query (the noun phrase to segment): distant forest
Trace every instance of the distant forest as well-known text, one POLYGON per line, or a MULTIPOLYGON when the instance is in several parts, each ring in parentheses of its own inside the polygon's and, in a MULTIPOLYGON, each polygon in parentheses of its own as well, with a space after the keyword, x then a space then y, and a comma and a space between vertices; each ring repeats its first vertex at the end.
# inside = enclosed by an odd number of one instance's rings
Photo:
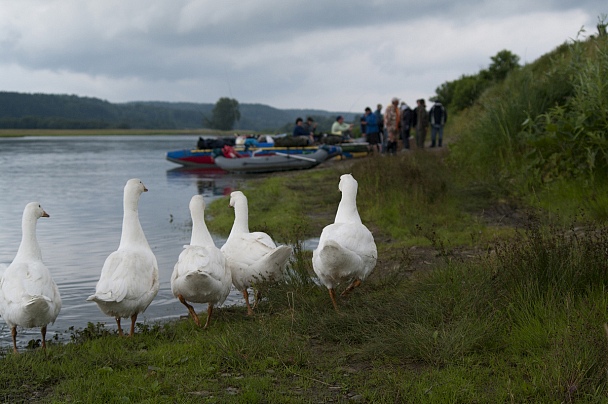
MULTIPOLYGON (((71 95, 31 94, 12 92, 0 92, 0 129, 168 129, 191 129, 204 128, 204 117, 210 117, 215 104, 211 103, 134 102, 122 103, 111 103, 101 99, 71 95)), ((341 114, 351 122, 356 114, 332 112, 319 110, 305 110, 291 109, 283 110, 260 104, 239 104, 241 118, 234 126, 234 131, 258 131, 272 133, 291 131, 297 117, 305 118, 311 116, 318 121, 320 130, 328 130, 336 115, 341 114)))

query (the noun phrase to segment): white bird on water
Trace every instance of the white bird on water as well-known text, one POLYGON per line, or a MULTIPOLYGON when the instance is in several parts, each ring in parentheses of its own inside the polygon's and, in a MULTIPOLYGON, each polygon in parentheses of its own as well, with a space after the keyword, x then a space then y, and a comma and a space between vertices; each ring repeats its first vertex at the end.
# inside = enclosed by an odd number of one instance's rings
POLYGON ((140 179, 129 179, 124 188, 124 212, 121 237, 118 249, 107 257, 103 266, 100 278, 96 286, 95 294, 88 297, 86 301, 95 301, 103 313, 116 319, 119 335, 123 335, 121 324, 121 318, 131 318, 130 337, 134 334, 135 324, 139 313, 144 312, 157 294, 159 289, 158 268, 157 261, 147 241, 138 217, 138 204, 141 194, 148 191, 140 179))
MULTIPOLYGON (((292 247, 284 245, 277 246, 268 234, 261 232, 250 232, 248 222, 248 208, 247 199, 241 191, 233 191, 230 198, 230 206, 234 208, 235 214, 235 219, 229 236, 221 250, 226 258, 226 264, 230 271, 235 288, 242 292, 246 304, 248 315, 252 315, 253 311, 250 305, 247 288, 252 286, 256 281, 269 280, 278 280, 282 279, 285 268, 292 253, 292 247)), ((256 293, 254 308, 259 300, 259 293, 256 293)))
POLYGON ((175 265, 171 279, 171 288, 174 295, 181 303, 185 305, 196 324, 200 326, 200 321, 194 309, 188 302, 208 304, 207 313, 207 318, 204 328, 209 327, 214 305, 223 303, 229 293, 232 283, 230 271, 226 268, 225 258, 221 250, 217 248, 208 230, 204 219, 205 201, 201 195, 196 195, 191 198, 189 206, 192 219, 192 232, 190 245, 186 245, 179 256, 178 261, 175 265))
POLYGON ((11 264, 4 269, 0 282, 0 314, 11 330, 13 345, 13 351, 17 353, 16 337, 17 333, 16 327, 20 326, 26 328, 41 327, 42 343, 42 348, 46 350, 46 335, 47 325, 55 321, 61 309, 62 303, 58 288, 53 280, 49 270, 43 262, 41 251, 36 235, 36 227, 38 219, 42 217, 49 217, 38 202, 33 202, 26 205, 22 219, 22 239, 17 253, 11 264))
POLYGON ((343 193, 339 204, 334 223, 327 226, 323 229, 318 246, 313 252, 312 262, 314 271, 320 280, 328 289, 334 307, 337 312, 338 308, 335 295, 335 287, 344 282, 351 282, 341 295, 344 296, 360 285, 374 269, 377 259, 377 250, 372 233, 362 223, 357 208, 356 200, 358 184, 351 174, 345 174, 340 177, 339 190, 343 193))

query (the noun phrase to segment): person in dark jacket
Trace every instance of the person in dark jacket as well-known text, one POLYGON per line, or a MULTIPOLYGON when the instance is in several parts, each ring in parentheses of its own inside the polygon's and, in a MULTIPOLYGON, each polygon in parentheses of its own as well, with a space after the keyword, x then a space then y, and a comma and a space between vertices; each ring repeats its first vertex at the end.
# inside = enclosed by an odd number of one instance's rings
POLYGON ((431 108, 429 112, 429 116, 431 128, 431 147, 436 147, 436 138, 438 134, 438 147, 442 147, 443 131, 444 126, 447 121, 447 112, 445 108, 441 103, 437 101, 431 108))
POLYGON ((320 135, 316 133, 317 124, 312 117, 308 117, 304 123, 303 124, 304 130, 312 135, 315 142, 319 141, 320 137, 320 135))
POLYGON ((401 116, 400 114, 401 121, 401 136, 403 144, 404 149, 409 149, 410 147, 409 143, 410 131, 412 126, 413 120, 413 111, 406 102, 401 102, 401 116))
POLYGON ((313 144, 314 140, 312 132, 309 132, 305 127, 304 129, 303 119, 301 118, 297 118, 293 132, 293 137, 301 137, 299 136, 306 138, 308 142, 308 144, 313 144))
POLYGON ((365 110, 364 120, 361 122, 364 127, 366 135, 366 140, 368 144, 369 149, 371 152, 380 153, 380 145, 381 141, 377 121, 376 115, 372 112, 370 107, 366 107, 365 110))
POLYGON ((376 121, 379 129, 380 143, 380 147, 382 152, 385 152, 387 144, 387 140, 385 131, 384 130, 384 117, 382 113, 382 104, 378 104, 377 107, 376 111, 374 113, 376 117, 376 121))
POLYGON ((418 99, 417 102, 417 106, 415 110, 416 118, 416 144, 417 148, 422 149, 424 148, 425 141, 429 123, 429 118, 424 99, 418 99))

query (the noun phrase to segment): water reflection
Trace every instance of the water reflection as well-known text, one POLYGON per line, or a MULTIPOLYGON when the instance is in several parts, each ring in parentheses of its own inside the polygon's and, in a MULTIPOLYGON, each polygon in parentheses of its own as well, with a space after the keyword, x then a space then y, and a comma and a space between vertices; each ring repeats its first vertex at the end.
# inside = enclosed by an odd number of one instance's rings
POLYGON ((218 168, 204 168, 178 167, 167 171, 167 177, 168 181, 191 181, 195 184, 198 194, 205 196, 226 196, 236 189, 240 184, 239 178, 218 168))

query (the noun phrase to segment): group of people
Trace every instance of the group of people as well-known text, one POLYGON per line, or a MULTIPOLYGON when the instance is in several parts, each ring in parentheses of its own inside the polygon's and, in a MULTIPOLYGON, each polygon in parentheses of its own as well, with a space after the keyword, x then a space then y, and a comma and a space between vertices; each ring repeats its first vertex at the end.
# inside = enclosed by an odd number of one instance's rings
MULTIPOLYGON (((370 107, 366 107, 364 114, 360 118, 361 135, 365 137, 371 152, 395 154, 399 149, 404 150, 410 149, 410 130, 415 129, 415 147, 421 149, 425 147, 426 137, 430 125, 431 131, 431 148, 443 146, 443 132, 447 119, 447 110, 438 100, 428 111, 424 99, 417 99, 417 106, 413 109, 405 102, 395 96, 383 112, 382 105, 378 103, 376 111, 372 111, 370 107), (401 139, 401 147, 398 143, 401 139)), ((305 122, 302 118, 297 118, 293 132, 294 137, 306 137, 309 144, 319 143, 321 135, 316 133, 316 122, 309 116, 305 122)), ((331 126, 331 136, 340 137, 341 140, 348 140, 352 134, 353 124, 345 123, 343 116, 339 115, 331 126)))
POLYGON ((331 130, 329 135, 325 134, 317 133, 317 124, 312 117, 308 117, 305 122, 300 116, 296 120, 294 129, 292 134, 294 138, 305 138, 308 140, 308 144, 322 143, 322 138, 328 136, 336 141, 329 143, 338 143, 350 140, 352 134, 351 131, 354 125, 350 124, 344 123, 344 117, 340 115, 336 119, 332 125, 331 130))
POLYGON ((401 150, 410 149, 410 134, 412 127, 415 131, 415 142, 417 148, 424 148, 429 125, 431 129, 431 148, 443 146, 443 129, 447 121, 447 109, 439 102, 435 102, 428 112, 424 99, 417 100, 417 106, 413 109, 405 102, 395 96, 382 114, 382 104, 377 104, 377 108, 373 113, 370 107, 365 108, 365 113, 360 119, 361 131, 373 152, 395 154, 399 148, 399 140, 401 140, 401 150))

